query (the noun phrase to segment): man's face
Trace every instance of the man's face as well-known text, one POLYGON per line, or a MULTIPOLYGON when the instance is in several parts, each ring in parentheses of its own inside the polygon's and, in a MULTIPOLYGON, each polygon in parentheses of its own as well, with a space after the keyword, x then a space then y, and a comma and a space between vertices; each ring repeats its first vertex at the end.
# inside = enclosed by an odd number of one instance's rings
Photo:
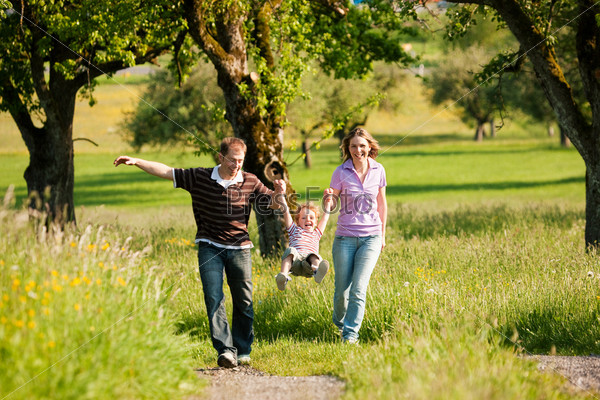
POLYGON ((224 156, 219 152, 219 159, 221 163, 220 174, 222 178, 227 179, 233 179, 241 169, 245 158, 245 153, 242 147, 238 146, 230 147, 226 156, 224 156))

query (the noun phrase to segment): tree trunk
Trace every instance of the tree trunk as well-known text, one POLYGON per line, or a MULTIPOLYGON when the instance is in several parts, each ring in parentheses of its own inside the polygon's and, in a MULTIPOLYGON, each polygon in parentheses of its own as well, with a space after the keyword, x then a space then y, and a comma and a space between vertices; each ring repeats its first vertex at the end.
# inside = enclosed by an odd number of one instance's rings
POLYGON ((28 146, 30 157, 29 165, 26 169, 24 175, 27 185, 30 211, 47 213, 48 222, 52 221, 62 225, 67 222, 75 222, 75 217, 73 196, 74 186, 74 165, 72 135, 71 129, 64 131, 59 127, 47 125, 43 130, 43 134, 35 135, 28 146))
POLYGON ((490 136, 491 138, 495 138, 496 136, 496 127, 494 121, 494 119, 492 118, 489 123, 490 125, 490 136))
POLYGON ((311 152, 310 147, 310 146, 307 139, 302 140, 302 151, 305 156, 304 159, 304 163, 306 168, 308 169, 312 168, 311 152))
POLYGON ((483 141, 484 133, 484 124, 478 122, 474 138, 474 141, 478 142, 482 142, 483 141))
POLYGON ((568 148, 570 147, 571 143, 569 139, 563 129, 559 125, 560 135, 560 143, 562 147, 568 148))
POLYGON ((586 246, 592 246, 597 248, 600 244, 600 165, 590 166, 586 164, 586 214, 585 237, 586 246))

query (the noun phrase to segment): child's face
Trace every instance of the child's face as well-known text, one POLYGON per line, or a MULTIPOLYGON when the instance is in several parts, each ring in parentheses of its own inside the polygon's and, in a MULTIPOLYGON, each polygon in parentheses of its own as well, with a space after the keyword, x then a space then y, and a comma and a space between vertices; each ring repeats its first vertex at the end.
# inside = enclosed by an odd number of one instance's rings
POLYGON ((317 224, 316 216, 315 212, 305 207, 300 210, 298 217, 298 226, 304 229, 312 232, 315 228, 317 224))

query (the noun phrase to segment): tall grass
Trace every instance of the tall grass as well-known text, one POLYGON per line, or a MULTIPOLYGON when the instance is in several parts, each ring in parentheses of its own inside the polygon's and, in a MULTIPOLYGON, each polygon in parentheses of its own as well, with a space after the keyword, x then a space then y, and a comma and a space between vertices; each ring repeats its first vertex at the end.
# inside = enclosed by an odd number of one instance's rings
POLYGON ((174 285, 178 273, 158 257, 149 258, 153 251, 152 247, 134 244, 132 238, 111 227, 89 225, 80 229, 70 228, 63 230, 36 225, 26 213, 3 209, 0 213, 2 236, 0 243, 0 356, 0 386, 3 399, 50 399, 179 398, 197 391, 201 384, 195 377, 192 367, 192 344, 187 336, 175 335, 175 315, 169 311, 169 304, 178 295, 174 285))
MULTIPOLYGON (((539 373, 534 363, 517 356, 536 353, 581 355, 599 352, 600 289, 598 283, 600 264, 594 252, 586 252, 583 246, 583 209, 576 205, 559 207, 541 204, 525 206, 491 204, 486 206, 467 206, 451 211, 433 211, 417 206, 391 205, 387 246, 372 277, 359 347, 341 344, 331 321, 334 269, 321 285, 300 276, 289 283, 286 292, 279 292, 273 279, 279 267, 278 258, 264 259, 253 253, 253 271, 256 337, 252 366, 270 373, 286 375, 333 374, 347 382, 346 398, 393 399, 403 397, 422 399, 507 398, 566 398, 561 377, 539 373)), ((0 240, 2 311, 0 330, 3 375, 0 380, 3 393, 15 398, 174 398, 202 392, 192 373, 194 368, 215 367, 216 352, 211 347, 193 238, 194 229, 179 209, 156 211, 151 219, 115 215, 109 210, 97 210, 80 221, 113 221, 106 225, 91 224, 61 232, 32 227, 27 215, 4 209, 1 218, 7 232, 0 240)), ((322 253, 329 258, 334 229, 329 227, 321 242, 322 253)), ((583 391, 574 397, 587 397, 583 391)))

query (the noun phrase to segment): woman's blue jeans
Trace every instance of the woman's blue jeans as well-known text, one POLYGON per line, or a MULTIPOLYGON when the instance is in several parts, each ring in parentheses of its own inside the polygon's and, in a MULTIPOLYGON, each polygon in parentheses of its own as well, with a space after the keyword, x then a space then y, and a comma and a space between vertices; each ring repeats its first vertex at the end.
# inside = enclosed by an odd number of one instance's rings
POLYGON ((230 351, 234 356, 241 355, 249 355, 254 337, 253 324, 254 315, 252 297, 252 279, 251 257, 249 249, 228 249, 220 248, 204 242, 198 242, 198 254, 199 268, 203 289, 213 347, 217 350, 219 355, 230 351), (227 283, 230 289, 233 304, 232 321, 232 329, 230 329, 225 308, 225 301, 223 289, 224 277, 227 276, 227 283))
POLYGON ((345 340, 358 339, 358 335, 364 316, 367 291, 369 281, 381 251, 382 240, 380 235, 360 237, 336 236, 332 248, 332 253, 335 272, 335 286, 333 310, 333 322, 340 329, 342 336, 345 340))

